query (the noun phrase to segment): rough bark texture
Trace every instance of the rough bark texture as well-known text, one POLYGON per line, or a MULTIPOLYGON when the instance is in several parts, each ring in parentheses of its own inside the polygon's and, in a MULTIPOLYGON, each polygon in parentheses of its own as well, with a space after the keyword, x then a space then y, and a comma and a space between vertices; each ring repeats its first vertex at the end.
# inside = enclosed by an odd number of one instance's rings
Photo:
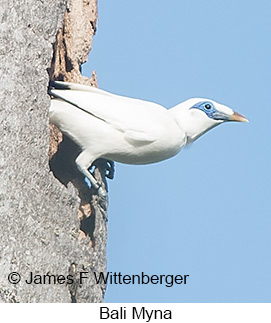
POLYGON ((97 15, 97 0, 74 0, 70 1, 65 14, 63 25, 59 31, 54 46, 54 57, 52 62, 52 66, 50 70, 51 79, 57 80, 61 80, 89 85, 97 87, 96 73, 94 71, 91 79, 82 76, 80 71, 81 67, 81 64, 86 62, 92 46, 92 38, 96 31, 97 15))
MULTIPOLYGON (((106 270, 105 248, 107 232, 105 213, 106 205, 101 206, 96 195, 91 196, 92 205, 89 204, 90 196, 84 191, 86 201, 81 212, 81 224, 77 217, 80 206, 80 200, 77 189, 72 185, 73 180, 81 182, 83 176, 69 180, 69 175, 65 175, 66 187, 52 175, 48 162, 49 136, 48 109, 51 101, 47 93, 48 77, 47 70, 55 72, 56 68, 50 68, 53 55, 52 45, 55 41, 57 32, 62 25, 67 3, 63 0, 26 0, 18 1, 12 0, 0 2, 0 73, 1 77, 0 96, 1 101, 0 126, 0 169, 1 173, 0 198, 0 301, 5 302, 102 302, 105 286, 95 284, 93 272, 102 272, 106 270), (73 275, 75 283, 71 285, 65 284, 28 284, 24 281, 29 278, 30 272, 34 274, 73 275), (21 276, 21 281, 17 284, 11 284, 8 280, 8 275, 12 272, 18 272, 21 276), (87 277, 80 286, 78 279, 80 270, 88 272, 87 277)), ((69 66, 69 71, 74 78, 65 79, 65 73, 61 70, 62 77, 66 80, 80 81, 79 69, 91 46, 91 41, 83 41, 83 35, 79 43, 70 37, 78 51, 75 55, 69 55, 74 58, 69 66), (80 49, 83 43, 83 50, 80 55, 80 49), (77 68, 77 72, 71 72, 77 68)), ((96 0, 87 1, 77 0, 92 9, 96 7, 96 0)), ((100 166, 101 171, 97 168, 94 173, 101 181, 106 172, 100 166)), ((61 134, 55 130, 55 139, 51 139, 51 143, 60 141, 61 134)), ((56 170, 62 170, 56 157, 54 161, 56 170)), ((56 147, 50 152, 54 159, 56 147)), ((68 7, 71 14, 73 2, 68 7)), ((66 158, 58 153, 60 159, 66 158)), ((71 152, 75 154, 77 146, 71 152)), ((81 25, 80 30, 86 28, 81 25)), ((63 142, 69 140, 65 137, 63 142)), ((81 24, 86 20, 81 19, 81 24)))

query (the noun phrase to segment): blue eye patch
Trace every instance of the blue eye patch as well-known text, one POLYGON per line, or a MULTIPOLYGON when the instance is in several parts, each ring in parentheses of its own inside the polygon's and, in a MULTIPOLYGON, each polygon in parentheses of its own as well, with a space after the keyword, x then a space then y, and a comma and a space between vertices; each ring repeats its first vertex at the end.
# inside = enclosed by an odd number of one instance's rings
POLYGON ((191 109, 196 108, 194 109, 198 109, 204 112, 210 118, 214 119, 214 114, 218 111, 215 108, 213 103, 208 101, 203 101, 205 102, 199 102, 194 105, 191 109))
POLYGON ((202 101, 204 102, 199 102, 190 108, 193 109, 198 109, 202 111, 210 118, 214 120, 219 120, 228 121, 229 119, 229 117, 225 114, 221 112, 217 111, 213 103, 209 101, 202 101))

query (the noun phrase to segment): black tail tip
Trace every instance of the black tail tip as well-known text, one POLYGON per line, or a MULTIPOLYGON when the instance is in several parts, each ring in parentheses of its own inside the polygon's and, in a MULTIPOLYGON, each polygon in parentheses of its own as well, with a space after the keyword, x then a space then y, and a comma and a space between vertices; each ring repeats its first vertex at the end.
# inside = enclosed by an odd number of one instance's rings
POLYGON ((65 82, 59 81, 50 81, 49 84, 49 89, 68 89, 66 90, 70 89, 69 84, 68 86, 65 82))

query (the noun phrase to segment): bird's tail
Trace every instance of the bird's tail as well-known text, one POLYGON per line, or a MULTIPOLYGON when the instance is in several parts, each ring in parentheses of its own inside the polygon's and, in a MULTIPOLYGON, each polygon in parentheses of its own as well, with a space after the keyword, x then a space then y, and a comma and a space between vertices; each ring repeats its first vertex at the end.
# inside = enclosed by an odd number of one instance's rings
POLYGON ((85 85, 72 83, 71 82, 55 81, 51 81, 49 82, 48 93, 51 95, 55 95, 51 92, 54 90, 68 90, 77 91, 90 92, 98 94, 101 94, 109 96, 113 96, 114 94, 101 90, 92 86, 85 85))

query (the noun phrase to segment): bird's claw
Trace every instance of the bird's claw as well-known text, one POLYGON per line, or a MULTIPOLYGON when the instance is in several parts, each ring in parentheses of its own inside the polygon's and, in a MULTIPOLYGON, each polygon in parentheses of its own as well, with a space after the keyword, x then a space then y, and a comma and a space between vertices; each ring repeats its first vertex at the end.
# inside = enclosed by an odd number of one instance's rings
POLYGON ((107 197, 107 193, 105 189, 101 186, 100 186, 97 191, 98 195, 101 199, 106 199, 107 197))
MULTIPOLYGON (((98 189, 97 194, 98 192, 99 200, 99 204, 104 211, 105 212, 107 211, 108 203, 107 197, 107 193, 105 189, 104 188, 100 186, 98 189)), ((107 217, 106 213, 104 213, 104 217, 107 222, 107 217)))
POLYGON ((110 160, 108 160, 106 161, 105 172, 105 176, 110 179, 113 179, 114 177, 115 168, 114 166, 114 162, 110 160))

